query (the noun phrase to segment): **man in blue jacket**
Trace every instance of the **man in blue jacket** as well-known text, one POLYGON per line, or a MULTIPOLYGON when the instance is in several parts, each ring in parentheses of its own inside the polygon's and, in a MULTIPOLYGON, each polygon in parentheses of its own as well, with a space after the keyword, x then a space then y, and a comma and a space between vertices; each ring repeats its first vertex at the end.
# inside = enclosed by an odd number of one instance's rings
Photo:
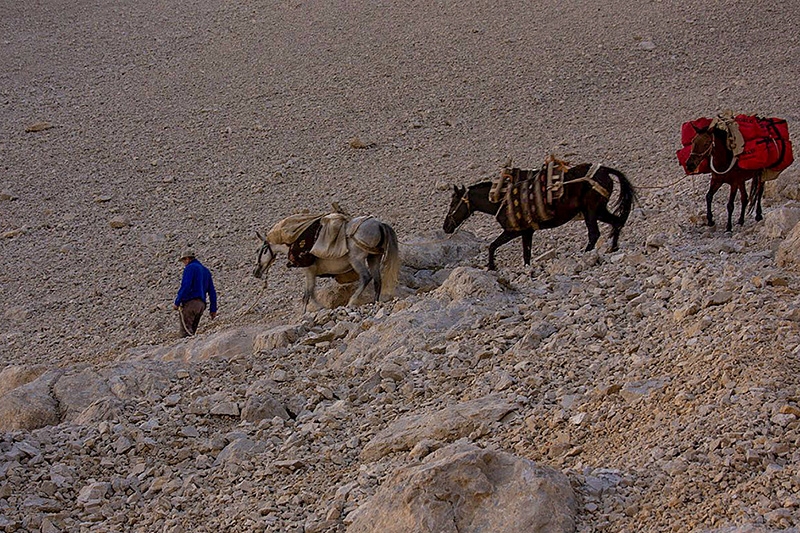
POLYGON ((212 320, 216 318, 217 312, 217 297, 210 271, 196 259, 193 251, 186 250, 181 253, 179 261, 183 263, 184 267, 181 285, 174 303, 174 309, 179 310, 181 337, 193 336, 196 332, 201 317, 206 307, 206 295, 210 302, 210 316, 212 320))

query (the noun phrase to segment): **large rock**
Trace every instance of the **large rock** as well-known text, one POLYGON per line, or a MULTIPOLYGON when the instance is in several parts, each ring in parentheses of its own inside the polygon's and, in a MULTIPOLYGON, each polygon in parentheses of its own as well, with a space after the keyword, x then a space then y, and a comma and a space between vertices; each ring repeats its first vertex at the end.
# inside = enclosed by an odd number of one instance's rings
POLYGON ((503 289, 498 282, 495 275, 475 268, 467 267, 457 267, 450 275, 441 286, 434 293, 440 295, 445 295, 455 300, 482 298, 499 295, 503 293, 503 289))
POLYGON ((795 270, 800 270, 800 223, 797 223, 789 233, 784 241, 779 245, 776 257, 776 261, 779 267, 795 270))
POLYGON ((51 393, 51 388, 61 375, 61 371, 52 371, 44 374, 32 381, 14 389, 0 398, 0 431, 29 430, 60 423, 60 411, 58 403, 51 393))
POLYGON ((498 396, 493 395, 461 403, 430 414, 424 413, 401 418, 379 433, 365 446, 361 453, 361 458, 365 461, 375 461, 392 452, 411 450, 418 442, 428 439, 450 442, 475 433, 482 435, 488 431, 488 424, 498 421, 510 412, 516 409, 515 405, 498 396))
POLYGON ((306 333, 305 327, 301 324, 294 324, 290 325, 281 325, 259 333, 255 337, 253 344, 253 352, 267 351, 278 348, 287 346, 293 343, 306 333))
POLYGON ((32 381, 44 373, 46 369, 41 365, 12 365, 4 368, 0 373, 0 397, 16 388, 32 381))
POLYGON ((203 361, 216 358, 231 360, 252 354, 254 339, 261 329, 257 327, 245 327, 222 330, 218 332, 207 333, 184 339, 173 345, 141 348, 130 351, 129 358, 142 359, 152 359, 164 361, 177 361, 190 362, 203 361))
POLYGON ((383 484, 376 494, 351 514, 352 522, 346 531, 354 533, 485 533, 546 533, 571 532, 575 530, 576 498, 565 475, 552 469, 538 466, 529 460, 502 452, 482 449, 472 444, 460 442, 433 452, 421 465, 404 468, 383 484))
POLYGON ((74 369, 66 372, 55 383, 52 389, 53 396, 59 401, 62 418, 66 420, 72 420, 96 401, 112 394, 105 379, 93 369, 86 368, 78 370, 74 369))
POLYGON ((455 264, 476 257, 480 252, 484 243, 473 234, 467 231, 459 231, 449 236, 440 231, 430 235, 411 237, 408 241, 404 241, 401 251, 401 260, 403 265, 418 270, 437 270, 447 265, 455 264))
POLYGON ((770 238, 783 238, 795 227, 800 220, 800 207, 796 206, 791 207, 787 206, 772 210, 766 212, 764 218, 763 233, 770 238))

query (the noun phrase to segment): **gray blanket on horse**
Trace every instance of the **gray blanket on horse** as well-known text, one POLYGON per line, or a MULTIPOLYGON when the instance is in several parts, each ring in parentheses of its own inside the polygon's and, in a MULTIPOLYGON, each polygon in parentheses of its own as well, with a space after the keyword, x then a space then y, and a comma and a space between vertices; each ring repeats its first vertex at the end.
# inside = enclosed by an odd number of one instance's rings
POLYGON ((303 234, 315 225, 319 223, 319 229, 314 239, 303 245, 312 256, 325 259, 344 257, 348 252, 346 238, 346 227, 349 217, 340 213, 331 213, 326 215, 304 214, 292 215, 280 221, 271 228, 267 235, 267 239, 270 243, 291 246, 303 237, 310 237, 303 234))

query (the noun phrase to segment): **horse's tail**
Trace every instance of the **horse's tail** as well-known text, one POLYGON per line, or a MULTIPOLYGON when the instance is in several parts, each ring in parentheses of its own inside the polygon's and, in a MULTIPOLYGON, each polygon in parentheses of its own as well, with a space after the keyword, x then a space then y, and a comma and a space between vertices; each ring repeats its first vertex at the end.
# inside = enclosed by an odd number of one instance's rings
POLYGON ((614 207, 614 214, 622 220, 623 225, 626 223, 634 204, 637 200, 637 194, 633 185, 621 171, 612 168, 608 168, 608 172, 616 177, 620 184, 620 194, 614 207))
POLYGON ((386 239, 385 250, 382 260, 381 279, 382 277, 381 292, 389 297, 393 296, 399 278, 400 264, 400 258, 398 240, 396 233, 392 227, 385 223, 380 223, 386 239))
POLYGON ((764 181, 760 174, 753 178, 751 185, 749 199, 748 198, 747 214, 751 215, 756 206, 759 202, 763 194, 764 188, 764 181))

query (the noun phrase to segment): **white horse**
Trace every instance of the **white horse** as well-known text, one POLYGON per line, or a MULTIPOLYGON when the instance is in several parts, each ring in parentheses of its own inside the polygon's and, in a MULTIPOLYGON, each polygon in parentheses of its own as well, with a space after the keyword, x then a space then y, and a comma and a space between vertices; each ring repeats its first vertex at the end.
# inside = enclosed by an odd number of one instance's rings
MULTIPOLYGON (((305 267, 306 284, 303 296, 303 312, 306 312, 310 301, 321 307, 315 297, 316 277, 321 276, 337 276, 355 271, 358 275, 360 284, 349 300, 348 305, 353 306, 370 282, 374 282, 375 301, 378 301, 382 293, 392 296, 398 279, 400 265, 397 235, 391 226, 373 217, 359 217, 348 222, 345 229, 348 254, 337 258, 317 258, 311 266, 305 267)), ((253 274, 257 278, 265 277, 278 252, 288 252, 288 245, 271 243, 259 233, 255 233, 263 243, 259 250, 257 264, 253 274)))

